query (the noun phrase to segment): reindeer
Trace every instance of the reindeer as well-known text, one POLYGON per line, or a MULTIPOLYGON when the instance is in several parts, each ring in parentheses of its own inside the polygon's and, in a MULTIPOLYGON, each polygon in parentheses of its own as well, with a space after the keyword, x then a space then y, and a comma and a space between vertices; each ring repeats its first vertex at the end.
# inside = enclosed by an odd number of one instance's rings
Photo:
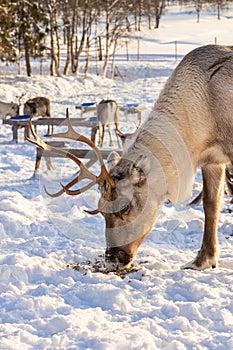
POLYGON ((139 128, 132 144, 123 152, 122 157, 113 157, 109 170, 105 167, 99 150, 91 141, 75 132, 68 121, 68 132, 57 136, 80 140, 94 148, 101 165, 101 173, 97 176, 91 173, 79 159, 68 153, 47 145, 34 133, 35 140, 30 140, 42 148, 63 155, 73 160, 80 168, 80 174, 53 196, 58 196, 64 193, 71 195, 78 195, 93 186, 98 183, 101 196, 96 210, 87 212, 91 214, 101 213, 105 220, 106 228, 106 247, 105 258, 108 268, 113 270, 124 269, 130 267, 138 248, 150 232, 155 223, 160 205, 167 199, 173 202, 185 201, 190 196, 197 167, 201 167, 203 180, 203 204, 205 217, 204 232, 201 248, 194 259, 182 267, 200 270, 217 267, 218 249, 217 231, 218 213, 223 191, 225 164, 233 162, 233 118, 232 114, 233 106, 233 46, 207 45, 193 50, 182 59, 167 81, 147 120, 139 128), (85 178, 90 180, 82 189, 72 190, 73 185, 85 178))
MULTIPOLYGON (((96 110, 97 114, 97 118, 99 125, 99 146, 103 148, 104 137, 106 126, 107 124, 108 126, 109 136, 110 140, 109 142, 109 146, 113 146, 112 131, 112 125, 114 124, 115 128, 115 132, 118 129, 120 114, 119 108, 115 100, 101 100, 97 106, 96 110)), ((121 147, 118 134, 116 132, 118 147, 121 147)))
MULTIPOLYGON (((34 97, 36 98, 29 99, 24 105, 23 113, 26 115, 29 115, 35 117, 41 116, 44 117, 51 117, 50 99, 43 97, 34 97)), ((47 135, 49 135, 53 133, 53 127, 52 125, 48 125, 48 128, 47 135)))
POLYGON ((1 101, 0 102, 0 119, 4 119, 8 116, 14 117, 19 115, 19 105, 16 103, 11 102, 9 103, 1 101))

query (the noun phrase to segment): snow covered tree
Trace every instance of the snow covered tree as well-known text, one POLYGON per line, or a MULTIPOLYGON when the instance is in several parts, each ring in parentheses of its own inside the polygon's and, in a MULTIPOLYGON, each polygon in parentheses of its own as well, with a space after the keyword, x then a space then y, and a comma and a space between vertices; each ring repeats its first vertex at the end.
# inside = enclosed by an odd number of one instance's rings
POLYGON ((31 62, 30 63, 31 58, 36 58, 41 57, 45 48, 44 40, 47 32, 48 18, 41 1, 29 0, 31 1, 19 0, 14 2, 17 4, 16 12, 17 18, 18 46, 19 52, 23 51, 25 59, 27 75, 31 77, 32 73, 31 62))
POLYGON ((18 0, 6 1, 0 0, 0 42, 1 46, 0 53, 0 58, 9 61, 16 61, 17 59, 19 66, 21 57, 25 57, 27 75, 31 76, 32 72, 30 59, 40 57, 45 49, 44 40, 46 35, 48 19, 41 1, 29 0, 31 1, 23 0, 18 0))
POLYGON ((15 25, 16 21, 15 8, 14 4, 9 4, 11 3, 10 1, 6 1, 0 0, 0 59, 3 61, 16 62, 17 48, 15 37, 15 25))

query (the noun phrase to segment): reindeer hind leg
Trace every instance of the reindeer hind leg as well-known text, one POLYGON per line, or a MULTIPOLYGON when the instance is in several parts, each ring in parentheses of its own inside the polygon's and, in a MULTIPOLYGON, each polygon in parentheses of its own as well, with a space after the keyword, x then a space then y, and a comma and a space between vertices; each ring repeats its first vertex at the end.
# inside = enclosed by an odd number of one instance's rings
POLYGON ((104 139, 105 130, 105 126, 103 123, 103 126, 100 122, 99 124, 99 146, 102 147, 103 147, 104 139))
POLYGON ((102 145, 101 144, 102 132, 102 125, 99 121, 98 131, 99 129, 99 137, 98 146, 102 145))
POLYGON ((110 122, 108 125, 109 139, 109 146, 113 146, 115 144, 113 144, 112 129, 112 125, 110 122))
POLYGON ((119 134, 118 127, 118 123, 115 123, 115 133, 117 141, 118 147, 121 148, 122 147, 119 134))

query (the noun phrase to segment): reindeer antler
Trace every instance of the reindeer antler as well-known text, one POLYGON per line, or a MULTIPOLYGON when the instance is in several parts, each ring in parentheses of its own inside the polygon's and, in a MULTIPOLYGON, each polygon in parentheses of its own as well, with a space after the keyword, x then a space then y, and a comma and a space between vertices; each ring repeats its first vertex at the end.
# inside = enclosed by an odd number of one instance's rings
POLYGON ((78 195, 84 192, 96 184, 100 184, 101 180, 105 180, 108 184, 107 194, 104 202, 102 206, 96 210, 92 211, 85 211, 91 214, 96 214, 102 210, 108 202, 111 192, 111 188, 115 186, 115 184, 113 180, 109 174, 106 168, 101 154, 99 150, 92 141, 75 131, 72 126, 69 118, 68 109, 66 111, 66 119, 68 127, 68 130, 64 133, 53 134, 53 137, 65 138, 70 139, 76 141, 80 141, 85 143, 91 147, 95 153, 100 163, 101 169, 100 174, 97 176, 91 173, 87 168, 80 160, 80 159, 68 151, 53 147, 47 144, 36 134, 34 129, 32 125, 32 119, 30 118, 29 126, 33 135, 35 139, 35 141, 27 137, 27 140, 32 143, 35 144, 43 150, 51 152, 63 156, 72 160, 80 167, 80 171, 76 178, 71 181, 65 186, 61 184, 62 189, 56 193, 52 194, 49 193, 45 187, 45 191, 49 196, 53 197, 57 197, 64 193, 71 195, 78 195), (91 182, 80 189, 74 190, 69 189, 83 179, 89 179, 91 182))

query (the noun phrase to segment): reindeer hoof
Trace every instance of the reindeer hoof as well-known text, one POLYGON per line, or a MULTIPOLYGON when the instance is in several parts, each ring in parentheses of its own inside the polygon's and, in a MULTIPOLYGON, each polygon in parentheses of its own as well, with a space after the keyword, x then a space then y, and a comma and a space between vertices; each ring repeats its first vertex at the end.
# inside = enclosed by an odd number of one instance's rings
POLYGON ((217 267, 217 258, 215 257, 210 258, 206 258, 202 260, 197 256, 194 260, 180 267, 183 269, 189 269, 201 271, 206 269, 210 269, 213 268, 213 269, 217 267))

